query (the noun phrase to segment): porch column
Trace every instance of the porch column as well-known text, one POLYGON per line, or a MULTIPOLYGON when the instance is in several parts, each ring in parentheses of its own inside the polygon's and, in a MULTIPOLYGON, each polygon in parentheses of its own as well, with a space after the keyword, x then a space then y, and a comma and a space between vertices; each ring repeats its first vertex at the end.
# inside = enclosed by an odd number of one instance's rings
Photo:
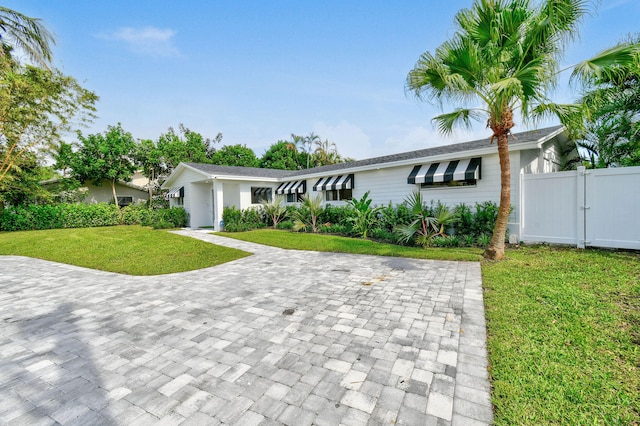
POLYGON ((220 223, 223 219, 222 218, 223 214, 224 202, 223 191, 224 187, 223 183, 214 178, 213 183, 212 190, 213 206, 213 229, 216 231, 221 231, 220 223))

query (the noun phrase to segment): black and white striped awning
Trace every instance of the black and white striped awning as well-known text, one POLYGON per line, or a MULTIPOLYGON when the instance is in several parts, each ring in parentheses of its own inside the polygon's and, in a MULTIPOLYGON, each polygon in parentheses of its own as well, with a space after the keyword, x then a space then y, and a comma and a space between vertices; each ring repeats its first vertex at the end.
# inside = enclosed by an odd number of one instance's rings
POLYGON ((458 160, 447 162, 434 163, 423 165, 418 165, 414 167, 407 179, 408 184, 426 184, 444 182, 474 180, 480 179, 481 163, 481 157, 468 159, 458 160))
POLYGON ((168 198, 180 198, 184 197, 184 187, 174 187, 169 190, 166 196, 168 198))
POLYGON ((272 188, 266 187, 258 187, 260 188, 256 188, 253 193, 254 193, 255 196, 266 196, 270 193, 271 189, 272 188))
POLYGON ((285 182, 278 186, 276 190, 276 194, 280 195, 287 194, 296 194, 294 193, 304 194, 306 191, 306 180, 297 181, 285 182))
POLYGON ((332 176, 324 178, 320 178, 316 183, 313 188, 314 191, 340 190, 345 189, 353 189, 354 185, 354 174, 344 175, 332 176))

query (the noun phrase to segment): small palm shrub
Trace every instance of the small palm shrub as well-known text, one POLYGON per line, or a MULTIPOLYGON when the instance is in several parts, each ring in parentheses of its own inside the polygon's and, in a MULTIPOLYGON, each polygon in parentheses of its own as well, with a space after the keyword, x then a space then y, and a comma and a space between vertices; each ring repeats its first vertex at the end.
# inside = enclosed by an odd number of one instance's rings
POLYGON ((318 224, 318 217, 321 211, 322 196, 319 194, 313 197, 305 194, 302 199, 301 205, 293 214, 294 223, 292 229, 295 231, 306 231, 311 230, 311 232, 316 233, 319 231, 318 224))
POLYGON ((405 243, 412 241, 423 247, 428 247, 431 243, 434 237, 446 235, 444 231, 447 226, 453 223, 458 219, 454 212, 444 205, 440 204, 433 210, 423 202, 422 196, 420 192, 415 192, 410 195, 406 201, 412 213, 413 218, 413 222, 407 225, 401 225, 396 228, 399 236, 399 241, 405 243))
POLYGON ((280 195, 273 197, 271 201, 262 201, 261 204, 263 211, 266 215, 270 221, 274 229, 278 229, 278 224, 287 217, 288 212, 284 204, 284 197, 280 195))

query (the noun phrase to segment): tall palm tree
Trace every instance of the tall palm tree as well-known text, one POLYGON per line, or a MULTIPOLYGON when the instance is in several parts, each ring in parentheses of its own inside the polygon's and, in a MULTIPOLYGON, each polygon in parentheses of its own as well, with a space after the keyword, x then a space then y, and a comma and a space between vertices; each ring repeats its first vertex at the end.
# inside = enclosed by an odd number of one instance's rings
POLYGON ((0 6, 0 44, 3 48, 2 51, 7 52, 7 47, 22 49, 32 61, 43 68, 47 69, 52 57, 51 45, 55 44, 54 38, 38 18, 32 18, 6 7, 0 6))
MULTIPOLYGON (((510 207, 510 170, 508 141, 514 122, 514 113, 519 109, 525 121, 555 114, 565 124, 573 122, 583 113, 580 105, 563 105, 551 103, 547 96, 556 83, 559 71, 559 62, 565 46, 577 33, 577 27, 581 19, 588 11, 588 2, 583 0, 543 0, 535 3, 529 0, 475 0, 470 8, 459 11, 455 18, 457 29, 453 37, 436 49, 435 54, 424 52, 407 78, 407 88, 420 98, 424 96, 439 102, 448 101, 464 105, 480 101, 481 108, 460 107, 451 112, 434 117, 440 131, 448 135, 457 124, 469 126, 472 119, 485 120, 492 133, 490 142, 496 140, 501 172, 501 188, 499 212, 491 242, 484 255, 491 260, 504 258, 504 243, 510 207)), ((627 45, 612 48, 574 68, 574 79, 604 72, 615 64, 633 59, 631 46, 627 45)))

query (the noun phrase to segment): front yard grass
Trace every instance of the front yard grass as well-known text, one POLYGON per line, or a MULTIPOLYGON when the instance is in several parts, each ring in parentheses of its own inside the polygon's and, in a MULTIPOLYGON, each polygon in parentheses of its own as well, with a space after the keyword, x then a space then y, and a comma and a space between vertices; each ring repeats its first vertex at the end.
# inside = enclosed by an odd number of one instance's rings
POLYGON ((483 262, 482 267, 486 311, 492 392, 496 424, 599 424, 640 425, 640 256, 636 254, 597 250, 582 251, 541 246, 508 251, 506 260, 494 263, 483 262))
POLYGON ((267 229, 262 229, 245 232, 233 233, 215 233, 215 235, 287 249, 359 254, 441 260, 464 261, 481 261, 483 249, 473 248, 431 248, 425 249, 417 247, 409 247, 375 242, 370 240, 323 234, 313 234, 267 229))
POLYGON ((115 226, 109 227, 47 230, 0 233, 0 255, 18 255, 43 259, 95 269, 132 275, 158 275, 199 269, 213 266, 244 257, 250 254, 239 250, 217 246, 203 241, 141 226, 115 226))

